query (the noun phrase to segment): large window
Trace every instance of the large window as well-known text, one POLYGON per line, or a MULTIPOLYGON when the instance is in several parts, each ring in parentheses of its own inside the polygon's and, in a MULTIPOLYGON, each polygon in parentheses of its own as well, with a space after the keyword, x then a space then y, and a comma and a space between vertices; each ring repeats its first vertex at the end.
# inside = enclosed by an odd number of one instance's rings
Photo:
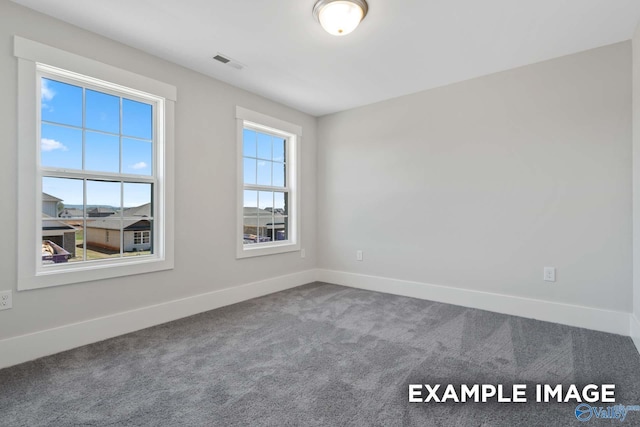
POLYGON ((168 201, 171 196, 167 190, 172 187, 171 160, 174 88, 150 79, 143 83, 140 76, 16 37, 16 54, 19 58, 20 169, 19 261, 20 271, 19 289, 28 289, 172 268, 173 252, 170 247, 172 214, 168 201), (156 89, 162 94, 156 94, 148 89, 156 89), (37 100, 34 106, 29 98, 37 100))
POLYGON ((301 131, 298 127, 261 114, 238 108, 239 130, 239 167, 240 173, 238 257, 265 255, 296 250, 300 248, 298 232, 297 155, 297 146, 301 131))
POLYGON ((114 87, 39 65, 38 72, 40 95, 40 172, 42 183, 42 265, 47 267, 68 268, 57 264, 119 259, 128 256, 149 256, 155 253, 149 237, 154 229, 154 189, 157 185, 158 177, 154 165, 159 143, 158 132, 155 125, 162 100, 154 97, 139 95, 129 89, 114 87), (148 247, 140 251, 141 237, 141 229, 146 229, 148 247), (66 209, 71 209, 64 219, 59 216, 66 209))

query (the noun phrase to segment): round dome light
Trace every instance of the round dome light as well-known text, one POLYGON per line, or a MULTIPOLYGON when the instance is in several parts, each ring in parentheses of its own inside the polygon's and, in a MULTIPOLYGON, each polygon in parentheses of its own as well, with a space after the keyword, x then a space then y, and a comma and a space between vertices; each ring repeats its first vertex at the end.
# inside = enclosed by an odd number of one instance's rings
POLYGON ((365 0, 320 0, 314 5, 313 13, 316 18, 324 29, 330 34, 337 36, 342 36, 351 33, 359 24, 366 15, 368 10, 368 6, 365 0))

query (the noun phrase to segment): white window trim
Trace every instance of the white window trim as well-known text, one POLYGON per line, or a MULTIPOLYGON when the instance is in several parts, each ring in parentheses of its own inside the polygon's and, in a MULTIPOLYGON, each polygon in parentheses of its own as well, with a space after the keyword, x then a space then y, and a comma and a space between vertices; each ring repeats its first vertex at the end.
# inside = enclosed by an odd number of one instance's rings
POLYGON ((17 289, 21 291, 172 269, 174 265, 174 181, 174 114, 177 91, 175 87, 149 78, 30 40, 14 36, 14 54, 18 59, 18 192, 18 278, 17 289), (98 263, 85 262, 71 265, 67 268, 42 269, 39 253, 40 237, 38 230, 41 226, 39 209, 41 205, 41 183, 38 162, 39 144, 37 144, 39 108, 40 103, 37 81, 37 68, 42 64, 92 78, 96 80, 130 88, 164 100, 164 145, 157 155, 159 184, 155 194, 160 196, 155 207, 159 229, 165 232, 158 242, 158 250, 155 256, 102 261, 98 263))
POLYGON ((302 127, 261 113, 237 106, 236 111, 237 127, 236 131, 237 139, 236 143, 237 147, 237 225, 235 237, 237 243, 236 257, 237 259, 299 251, 301 247, 300 224, 301 220, 300 209, 300 144, 302 136, 302 127), (254 128, 261 128, 268 132, 282 135, 288 138, 288 154, 294 161, 287 160, 287 174, 289 193, 289 239, 283 243, 275 242, 264 243, 257 245, 246 245, 242 243, 244 208, 244 189, 243 132, 246 123, 254 128))

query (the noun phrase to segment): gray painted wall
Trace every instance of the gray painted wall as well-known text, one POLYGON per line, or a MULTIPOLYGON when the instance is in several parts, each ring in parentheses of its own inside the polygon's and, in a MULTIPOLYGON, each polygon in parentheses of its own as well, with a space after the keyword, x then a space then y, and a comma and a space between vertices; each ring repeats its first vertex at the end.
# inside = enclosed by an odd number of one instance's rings
MULTIPOLYGON (((316 119, 312 117, 236 88, 4 0, 0 0, 0 123, 3 141, 0 145, 0 198, 3 204, 1 217, 4 224, 17 224, 17 183, 16 96, 17 61, 12 54, 13 35, 18 35, 94 59, 174 85, 178 88, 178 101, 176 111, 176 150, 175 166, 176 208, 175 269, 172 271, 30 291, 13 292, 13 309, 0 312, 0 339, 124 311, 313 268, 316 264, 315 245, 316 203, 316 119), (235 106, 241 106, 301 125, 304 133, 300 147, 302 158, 302 242, 307 257, 303 260, 297 252, 279 255, 240 260, 235 260, 236 188, 236 133, 235 106)), ((16 289, 16 234, 10 232, 4 234, 0 252, 0 290, 16 289)))
POLYGON ((320 118, 318 126, 319 154, 318 166, 319 268, 422 282, 625 312, 632 311, 632 284, 631 42, 617 44, 375 104, 320 118), (543 266, 557 267, 557 283, 543 282, 543 266), (364 250, 364 261, 356 262, 356 249, 364 250))

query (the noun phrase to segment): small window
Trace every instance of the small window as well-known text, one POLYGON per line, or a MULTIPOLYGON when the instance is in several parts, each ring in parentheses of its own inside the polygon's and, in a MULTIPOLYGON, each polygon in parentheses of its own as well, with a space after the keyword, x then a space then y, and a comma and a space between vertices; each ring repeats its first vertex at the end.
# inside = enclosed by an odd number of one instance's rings
POLYGON ((297 165, 297 146, 301 131, 298 127, 263 115, 239 108, 239 165, 240 175, 238 257, 242 257, 271 254, 296 250, 300 248, 297 226, 298 222, 297 165))
POLYGON ((134 232, 134 245, 149 244, 150 244, 150 232, 148 231, 142 231, 140 232, 134 232))

